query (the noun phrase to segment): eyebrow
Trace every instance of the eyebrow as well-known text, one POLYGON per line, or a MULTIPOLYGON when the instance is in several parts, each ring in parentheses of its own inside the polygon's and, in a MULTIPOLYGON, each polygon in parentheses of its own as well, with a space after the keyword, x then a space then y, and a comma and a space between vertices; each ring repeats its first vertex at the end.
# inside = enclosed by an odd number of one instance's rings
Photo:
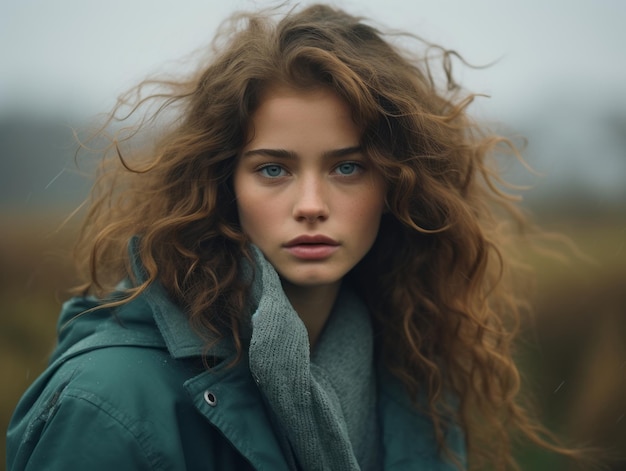
MULTIPOLYGON (((260 148, 246 151, 242 155, 242 157, 246 157, 256 155, 258 155, 282 159, 294 160, 298 157, 297 153, 289 150, 281 149, 270 149, 260 148)), ((322 157, 325 158, 339 158, 363 152, 361 146, 352 146, 348 147, 330 150, 323 152, 322 157)))

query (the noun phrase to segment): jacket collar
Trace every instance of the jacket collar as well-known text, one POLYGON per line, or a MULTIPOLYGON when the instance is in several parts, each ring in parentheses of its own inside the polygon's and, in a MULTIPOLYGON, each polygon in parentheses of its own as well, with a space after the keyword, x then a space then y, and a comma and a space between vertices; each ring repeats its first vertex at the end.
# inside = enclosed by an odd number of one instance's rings
MULTIPOLYGON (((209 337, 203 338, 191 327, 187 315, 175 304, 169 298, 165 290, 159 282, 156 281, 149 285, 143 294, 143 298, 152 312, 153 317, 165 341, 168 350, 172 357, 177 359, 207 355, 223 358, 229 357, 234 354, 235 350, 232 340, 228 338, 220 339, 209 337)), ((133 236, 130 241, 128 249, 131 266, 134 276, 140 284, 148 278, 140 257, 140 240, 138 236, 133 236)))

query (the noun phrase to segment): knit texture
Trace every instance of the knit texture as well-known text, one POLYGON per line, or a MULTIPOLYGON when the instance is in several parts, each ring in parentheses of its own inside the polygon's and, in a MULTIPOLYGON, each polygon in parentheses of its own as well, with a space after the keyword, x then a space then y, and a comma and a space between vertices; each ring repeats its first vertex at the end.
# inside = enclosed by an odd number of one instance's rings
POLYGON ((252 333, 249 350, 250 370, 276 418, 286 433, 299 464, 306 470, 380 470, 381 450, 376 411, 376 388, 373 358, 373 332, 366 306, 354 294, 342 289, 327 323, 311 356, 307 329, 284 294, 278 275, 258 249, 254 248, 256 267, 251 293, 257 308, 252 317, 252 333))

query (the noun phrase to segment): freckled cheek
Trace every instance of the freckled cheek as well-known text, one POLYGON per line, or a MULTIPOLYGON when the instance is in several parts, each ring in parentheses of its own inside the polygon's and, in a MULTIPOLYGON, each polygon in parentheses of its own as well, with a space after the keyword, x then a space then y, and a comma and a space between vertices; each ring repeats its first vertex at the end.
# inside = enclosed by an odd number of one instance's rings
POLYGON ((375 238, 378 233, 380 224, 381 217, 384 211, 384 193, 373 192, 370 198, 364 198, 361 207, 361 218, 364 232, 368 232, 375 238))
POLYGON ((254 192, 249 192, 244 194, 239 194, 237 200, 239 218, 242 229, 254 243, 261 243, 265 240, 272 237, 273 232, 279 226, 281 210, 276 201, 271 201, 266 198, 262 198, 254 192))
POLYGON ((250 198, 238 198, 238 208, 240 221, 243 227, 244 231, 253 231, 265 220, 266 222, 266 210, 262 205, 258 204, 258 199, 250 198))
POLYGON ((260 199, 258 193, 257 187, 245 172, 243 175, 235 172, 234 187, 238 214, 240 223, 242 227, 243 231, 251 235, 250 232, 254 232, 254 228, 258 225, 258 221, 263 219, 262 213, 264 208, 259 203, 260 199))
POLYGON ((351 201, 346 203, 337 215, 339 219, 345 227, 350 227, 349 232, 357 234, 368 239, 371 237, 375 238, 378 232, 380 223, 380 218, 382 214, 382 205, 380 200, 365 197, 358 201, 351 201))
POLYGON ((385 190, 379 186, 372 186, 369 187, 359 195, 352 198, 348 201, 344 211, 347 214, 353 215, 360 220, 364 221, 375 221, 379 219, 383 212, 384 208, 385 190))
POLYGON ((237 209, 239 220, 243 231, 249 235, 250 230, 256 225, 257 209, 253 192, 252 193, 243 181, 235 181, 235 190, 237 209))

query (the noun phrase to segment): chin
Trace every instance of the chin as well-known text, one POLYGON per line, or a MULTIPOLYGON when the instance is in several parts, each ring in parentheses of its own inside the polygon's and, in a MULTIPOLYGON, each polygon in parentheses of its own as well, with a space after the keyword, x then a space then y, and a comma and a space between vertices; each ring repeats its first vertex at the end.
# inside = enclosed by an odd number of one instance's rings
POLYGON ((327 276, 312 274, 304 276, 281 276, 281 279, 291 285, 303 288, 312 288, 333 285, 337 284, 342 280, 343 276, 327 276))

